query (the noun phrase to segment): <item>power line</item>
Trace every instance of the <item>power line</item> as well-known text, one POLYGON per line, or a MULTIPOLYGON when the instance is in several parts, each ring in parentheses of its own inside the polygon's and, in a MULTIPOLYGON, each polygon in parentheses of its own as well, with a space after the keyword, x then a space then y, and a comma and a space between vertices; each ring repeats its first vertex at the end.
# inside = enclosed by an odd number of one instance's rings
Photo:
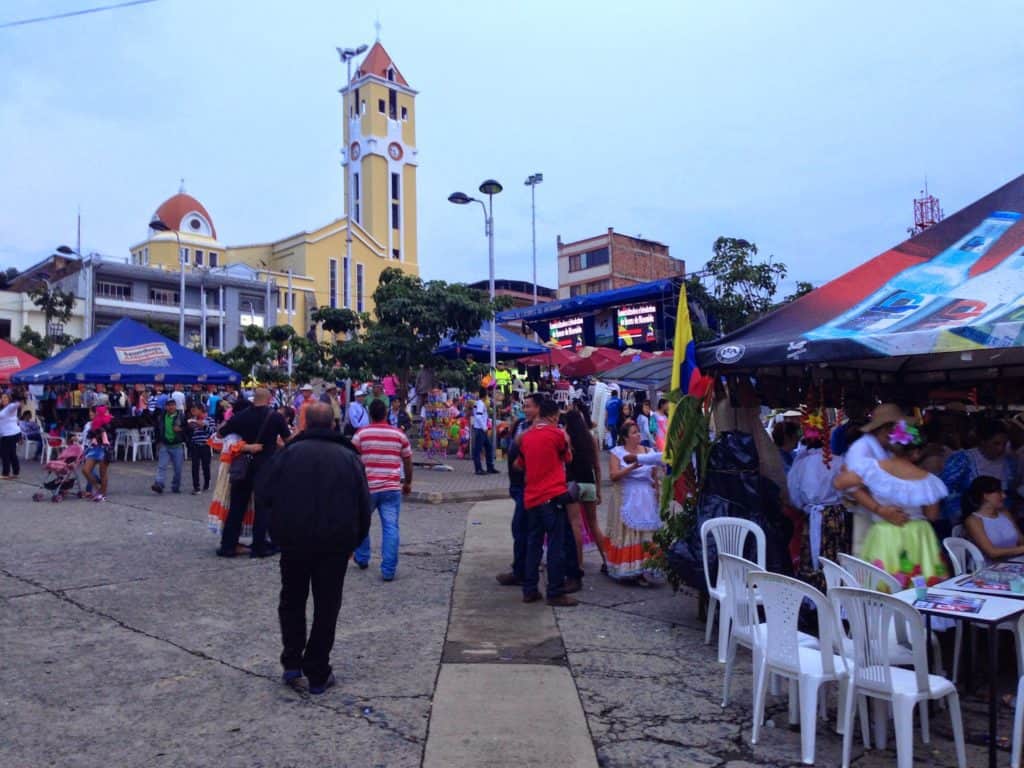
POLYGON ((56 20, 110 10, 156 2, 158 0, 124 0, 126 1, 113 4, 46 16, 0 23, 0 29, 56 20))

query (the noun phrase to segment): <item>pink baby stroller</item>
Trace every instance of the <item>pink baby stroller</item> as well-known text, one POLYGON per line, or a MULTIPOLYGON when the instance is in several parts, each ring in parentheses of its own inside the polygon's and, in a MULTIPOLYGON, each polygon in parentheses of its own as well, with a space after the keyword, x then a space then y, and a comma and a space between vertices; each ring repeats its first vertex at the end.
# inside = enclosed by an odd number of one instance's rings
MULTIPOLYGON (((81 496, 81 490, 79 484, 79 470, 84 461, 85 452, 81 445, 74 444, 68 446, 63 449, 57 459, 46 462, 45 467, 47 473, 43 482, 43 488, 49 492, 51 502, 56 503, 62 501, 67 494, 74 492, 81 496)), ((47 493, 37 491, 33 496, 34 501, 42 501, 47 497, 47 493)))

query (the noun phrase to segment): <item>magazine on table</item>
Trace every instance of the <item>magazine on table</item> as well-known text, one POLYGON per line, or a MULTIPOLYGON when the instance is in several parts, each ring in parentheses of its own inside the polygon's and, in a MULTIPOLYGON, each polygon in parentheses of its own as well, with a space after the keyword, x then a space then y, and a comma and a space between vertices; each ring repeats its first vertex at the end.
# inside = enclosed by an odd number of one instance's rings
POLYGON ((1013 589, 1012 585, 1014 581, 1024 576, 1024 563, 1003 562, 989 565, 978 571, 962 578, 957 582, 958 586, 974 589, 1004 592, 1009 592, 1013 589))
POLYGON ((918 599, 912 604, 916 608, 926 610, 976 614, 980 612, 985 602, 984 598, 978 598, 961 596, 934 594, 928 593, 924 599, 918 599))

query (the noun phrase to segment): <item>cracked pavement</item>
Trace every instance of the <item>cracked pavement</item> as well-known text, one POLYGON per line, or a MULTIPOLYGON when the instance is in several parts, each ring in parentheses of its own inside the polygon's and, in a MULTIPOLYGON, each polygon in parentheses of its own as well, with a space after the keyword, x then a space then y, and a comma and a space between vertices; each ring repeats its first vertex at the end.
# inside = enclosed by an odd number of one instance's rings
POLYGON ((102 504, 70 499, 60 504, 31 502, 40 477, 38 465, 25 467, 21 480, 0 486, 0 522, 5 533, 0 549, 0 764, 8 768, 43 766, 311 766, 318 765, 420 766, 465 524, 466 505, 406 505, 401 518, 402 540, 398 579, 385 585, 379 575, 379 520, 372 529, 374 556, 369 570, 348 569, 333 659, 340 686, 320 698, 280 685, 280 642, 276 611, 279 577, 277 561, 215 558, 216 537, 205 526, 209 495, 149 494, 152 465, 114 464, 111 470, 111 500, 102 504))
MULTIPOLYGON (((450 663, 468 637, 448 633, 453 590, 467 528, 468 504, 405 504, 398 579, 386 585, 379 576, 379 520, 373 526, 374 558, 368 571, 348 570, 333 659, 340 685, 319 698, 280 685, 277 560, 219 559, 205 521, 209 496, 150 494, 152 464, 113 465, 110 501, 101 505, 72 499, 60 504, 31 502, 40 478, 39 465, 25 467, 21 481, 0 484, 0 756, 3 768, 46 766, 422 766, 439 672, 447 643, 450 663)), ((544 653, 497 654, 495 662, 568 665, 600 766, 709 766, 732 768, 793 766, 799 763, 799 731, 788 727, 785 699, 769 696, 767 727, 758 746, 750 746, 751 686, 749 653, 740 649, 730 707, 720 707, 723 672, 696 616, 696 600, 666 588, 623 588, 598 575, 597 553, 588 553, 580 607, 554 610, 554 635, 543 644, 544 653)), ((915 739, 915 766, 954 766, 947 713, 933 711, 931 746, 915 739)), ((466 587, 485 596, 466 605, 479 612, 529 609, 494 584, 489 564, 466 587)), ((984 764, 985 703, 977 697, 962 697, 968 736, 968 766, 984 764)), ((828 725, 818 723, 817 765, 838 766, 841 742, 828 725)), ((886 750, 864 751, 856 738, 853 764, 859 768, 895 765, 892 735, 886 750)), ((1011 711, 1001 711, 1000 734, 1009 734, 1011 711)), ((529 694, 521 696, 524 709, 536 706, 529 694)), ((830 717, 834 717, 834 692, 829 695, 830 717)))

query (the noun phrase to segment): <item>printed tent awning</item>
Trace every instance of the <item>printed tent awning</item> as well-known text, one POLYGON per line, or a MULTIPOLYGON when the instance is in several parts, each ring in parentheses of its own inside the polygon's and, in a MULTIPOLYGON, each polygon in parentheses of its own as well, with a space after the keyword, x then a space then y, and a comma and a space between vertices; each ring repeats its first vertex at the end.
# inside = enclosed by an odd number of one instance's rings
POLYGON ((785 377, 811 365, 824 375, 869 377, 873 380, 935 382, 1024 374, 1024 179, 1023 175, 944 220, 790 304, 714 342, 700 345, 697 352, 700 369, 785 377))
POLYGON ((198 383, 238 383, 241 379, 239 374, 172 341, 146 326, 127 318, 122 318, 112 326, 44 361, 14 375, 11 380, 18 384, 89 383, 120 383, 129 384, 155 382, 191 384, 198 383))
MULTIPOLYGON (((433 352, 440 356, 450 358, 472 354, 475 358, 485 362, 489 361, 491 325, 489 321, 482 325, 479 334, 473 337, 465 344, 460 345, 449 338, 443 341, 433 352)), ((496 355, 498 359, 511 359, 544 352, 546 348, 519 335, 499 325, 496 328, 496 355)))
POLYGON ((630 362, 598 375, 601 380, 610 383, 617 383, 627 388, 644 390, 651 389, 658 389, 668 391, 672 373, 673 359, 669 356, 659 356, 630 362))
POLYGON ((38 359, 6 341, 0 338, 0 384, 6 384, 10 382, 13 375, 22 370, 26 369, 39 363, 38 359))

